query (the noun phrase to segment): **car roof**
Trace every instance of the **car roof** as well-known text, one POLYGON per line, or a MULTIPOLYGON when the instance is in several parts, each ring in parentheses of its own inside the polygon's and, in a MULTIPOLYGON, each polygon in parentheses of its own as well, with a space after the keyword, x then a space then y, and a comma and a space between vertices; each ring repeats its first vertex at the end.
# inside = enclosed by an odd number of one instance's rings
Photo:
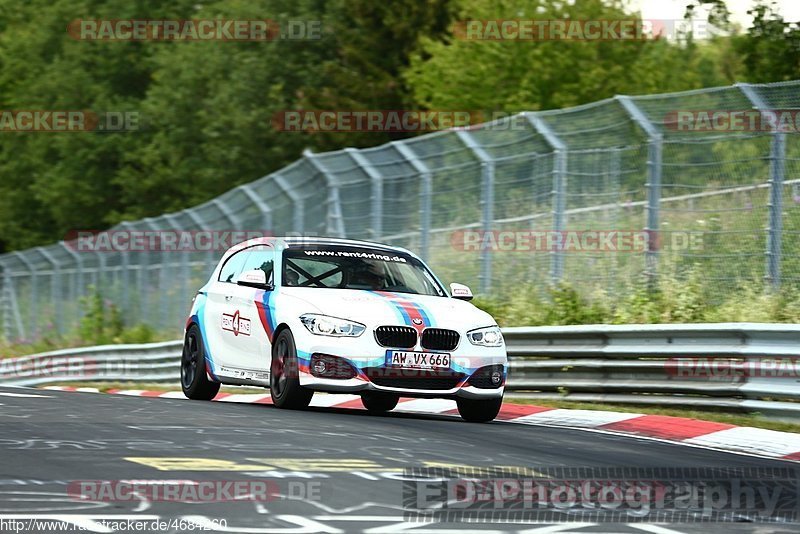
POLYGON ((380 243, 361 240, 329 237, 284 236, 276 236, 272 237, 258 237, 232 246, 228 251, 226 255, 238 250, 261 244, 273 244, 277 241, 283 241, 290 246, 309 245, 313 246, 324 245, 342 245, 375 249, 400 252, 414 256, 412 252, 404 248, 380 243))

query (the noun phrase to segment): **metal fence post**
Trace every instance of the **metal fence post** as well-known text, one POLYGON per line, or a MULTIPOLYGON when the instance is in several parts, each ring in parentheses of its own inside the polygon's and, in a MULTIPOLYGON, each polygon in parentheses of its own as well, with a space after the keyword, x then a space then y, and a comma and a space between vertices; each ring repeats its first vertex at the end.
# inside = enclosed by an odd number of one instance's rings
MULTIPOLYGON (((181 212, 187 215, 192 221, 197 228, 197 230, 206 230, 204 221, 200 218, 194 210, 186 209, 181 212)), ((213 247, 210 247, 206 252, 206 257, 205 262, 207 267, 213 266, 215 257, 213 247)), ((213 235, 212 237, 212 244, 213 242, 213 235)))
POLYGON ((383 233, 383 180, 382 176, 369 161, 359 151, 352 148, 346 148, 345 151, 362 170, 369 176, 371 184, 370 200, 371 214, 370 212, 372 239, 379 240, 383 233))
POLYGON ((429 254, 429 244, 431 224, 432 178, 430 170, 427 165, 420 160, 410 147, 402 142, 392 142, 392 144, 397 150, 408 162, 420 176, 421 183, 419 216, 420 214, 420 257, 427 262, 429 254))
MULTIPOLYGON (((773 130, 771 140, 769 160, 769 200, 768 204, 769 216, 765 255, 766 259, 765 274, 765 279, 770 288, 774 291, 779 290, 781 283, 781 269, 783 218, 783 190, 785 175, 786 141, 784 132, 773 130)), ((756 109, 764 115, 773 113, 767 103, 753 85, 738 82, 737 86, 756 109)), ((761 122, 769 124, 770 120, 761 122)), ((773 125, 778 121, 771 121, 773 125)))
MULTIPOLYGON (((70 287, 70 293, 69 300, 75 303, 77 300, 78 296, 82 294, 83 263, 79 253, 69 247, 64 241, 60 241, 59 243, 70 256, 72 256, 75 261, 75 272, 70 287)), ((79 305, 75 315, 79 320, 82 315, 82 311, 79 305)))
MULTIPOLYGON (((122 308, 127 316, 131 314, 130 297, 129 285, 130 281, 130 252, 127 250, 120 251, 121 257, 121 274, 120 278, 121 282, 121 302, 122 308)), ((122 221, 117 227, 126 231, 129 226, 128 222, 122 221)))
MULTIPOLYGON (((59 295, 61 287, 61 271, 60 266, 53 256, 44 247, 36 247, 34 250, 36 251, 50 263, 52 267, 51 276, 51 282, 50 286, 51 294, 50 300, 51 304, 51 309, 55 309, 57 303, 61 302, 59 295)), ((63 329, 62 315, 57 309, 54 319, 54 325, 58 334, 61 334, 63 329)))
POLYGON ((10 277, 7 266, 0 262, 0 306, 2 309, 2 316, 3 339, 9 342, 12 338, 11 327, 11 303, 9 295, 10 285, 10 277))
POLYGON ((292 231, 300 235, 302 235, 305 230, 304 225, 305 216, 304 211, 304 202, 302 198, 297 192, 292 189, 290 184, 286 180, 278 171, 272 175, 274 181, 285 193, 291 200, 293 207, 293 212, 292 231))
MULTIPOLYGON (((142 319, 153 319, 157 312, 159 316, 156 319, 156 325, 150 324, 153 326, 161 326, 168 324, 166 314, 167 299, 166 290, 167 268, 165 264, 164 257, 165 251, 159 249, 158 284, 158 305, 157 310, 153 310, 148 313, 143 307, 143 312, 142 319)), ((147 225, 154 235, 162 229, 155 224, 153 218, 148 217, 143 220, 147 225)), ((155 242, 160 244, 163 240, 159 239, 151 242, 155 242)), ((151 250, 149 253, 151 258, 155 251, 151 250)), ((148 262, 149 266, 155 264, 148 262)))
POLYGON ((323 175, 326 181, 327 191, 326 233, 342 238, 346 237, 344 221, 341 206, 338 181, 335 177, 309 149, 303 150, 303 155, 318 172, 323 175))
POLYGON ((770 184, 769 217, 769 225, 767 237, 766 268, 766 277, 773 290, 777 291, 781 285, 781 266, 783 223, 783 187, 785 172, 786 141, 784 132, 776 132, 772 139, 770 155, 770 184))
MULTIPOLYGON (((491 155, 478 144, 469 132, 463 130, 455 132, 459 138, 481 162, 482 178, 482 192, 480 201, 482 208, 482 229, 485 234, 492 232, 494 216, 495 162, 491 155)), ((481 251, 481 272, 480 276, 481 292, 485 294, 490 293, 492 282, 492 252, 488 246, 481 251)))
MULTIPOLYGON (((553 151, 554 156, 553 169, 553 186, 552 190, 553 200, 553 232, 563 233, 566 228, 566 191, 568 147, 553 131, 550 126, 534 113, 524 113, 526 119, 538 134, 542 136, 553 151)), ((564 254, 562 250, 551 251, 551 270, 550 274, 552 283, 556 284, 562 280, 564 272, 564 254)))
POLYGON ((12 251, 11 254, 18 258, 25 266, 29 270, 31 287, 30 290, 30 300, 28 304, 28 325, 31 335, 31 339, 37 339, 39 333, 38 324, 38 311, 39 307, 38 300, 38 277, 32 263, 26 258, 24 254, 18 251, 12 251))
MULTIPOLYGON (((192 251, 177 251, 176 249, 175 254, 179 253, 181 257, 178 277, 180 278, 179 287, 179 297, 168 300, 171 303, 178 303, 178 311, 177 316, 183 316, 183 310, 187 308, 189 300, 188 277, 189 279, 189 256, 192 251)), ((177 222, 177 218, 175 214, 166 214, 164 218, 176 233, 177 242, 180 243, 181 237, 183 230, 182 226, 177 222)), ((170 317, 176 317, 171 308, 168 314, 170 317)), ((196 239, 192 241, 196 244, 196 239)), ((179 324, 177 320, 175 324, 179 324)))
POLYGON ((253 190, 250 184, 246 184, 239 187, 245 194, 256 206, 259 210, 262 216, 262 222, 264 234, 265 236, 267 231, 272 231, 273 227, 272 215, 272 211, 267 202, 256 193, 253 190))
POLYGON ((645 231, 647 236, 646 263, 646 273, 651 282, 656 279, 658 267, 658 249, 660 226, 660 214, 662 163, 662 153, 663 137, 661 133, 628 95, 617 95, 617 99, 631 118, 648 136, 648 158, 647 209, 647 219, 645 231))
POLYGON ((0 282, 2 285, 3 316, 3 328, 4 336, 7 341, 11 341, 25 338, 25 331, 17 302, 15 289, 12 280, 12 275, 8 264, 0 264, 0 268, 2 268, 2 278, 0 282), (16 328, 16 337, 12 333, 12 317, 16 328))

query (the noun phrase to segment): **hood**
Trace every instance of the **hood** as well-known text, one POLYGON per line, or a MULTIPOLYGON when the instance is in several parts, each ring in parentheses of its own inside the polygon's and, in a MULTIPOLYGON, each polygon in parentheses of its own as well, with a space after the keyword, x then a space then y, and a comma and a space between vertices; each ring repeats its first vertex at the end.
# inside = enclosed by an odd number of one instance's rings
POLYGON ((496 324, 491 316, 468 302, 451 298, 391 292, 338 289, 282 287, 280 293, 295 298, 308 304, 308 313, 319 313, 345 319, 353 320, 372 328, 383 325, 400 325, 447 328, 461 331, 496 324))

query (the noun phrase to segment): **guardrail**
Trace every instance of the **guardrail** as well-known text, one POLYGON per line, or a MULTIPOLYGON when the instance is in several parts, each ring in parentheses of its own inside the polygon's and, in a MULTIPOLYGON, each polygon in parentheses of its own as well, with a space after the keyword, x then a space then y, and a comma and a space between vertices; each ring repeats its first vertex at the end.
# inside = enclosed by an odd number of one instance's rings
MULTIPOLYGON (((505 328, 503 332, 507 342, 510 366, 507 396, 612 403, 712 408, 741 411, 758 411, 770 416, 800 417, 800 326, 787 324, 725 323, 719 324, 651 325, 603 325, 505 328)), ((36 385, 84 381, 178 382, 181 340, 161 343, 134 345, 114 345, 62 350, 18 358, 0 360, 0 383, 7 385, 36 385)))

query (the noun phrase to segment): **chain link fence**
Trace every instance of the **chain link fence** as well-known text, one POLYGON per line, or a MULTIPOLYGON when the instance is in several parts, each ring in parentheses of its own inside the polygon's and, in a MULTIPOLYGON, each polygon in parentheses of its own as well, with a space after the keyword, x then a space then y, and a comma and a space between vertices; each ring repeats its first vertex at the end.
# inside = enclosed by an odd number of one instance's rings
MULTIPOLYGON (((797 118, 800 107, 800 81, 758 85, 747 84, 662 95, 618 97, 569 109, 524 113, 466 129, 442 131, 367 149, 305 155, 293 164, 196 207, 179 212, 117 225, 110 233, 223 231, 234 230, 333 236, 380 241, 409 248, 424 257, 443 280, 470 284, 480 293, 502 294, 524 281, 542 286, 565 279, 583 290, 625 291, 633 279, 695 268, 720 295, 744 281, 762 281, 771 288, 800 283, 800 138, 797 127, 762 127, 784 111, 797 118), (586 232, 636 231, 647 240, 643 246, 625 250, 587 245, 586 232), (566 236, 573 231, 585 246, 519 246, 521 235, 566 236), (733 125, 731 118, 740 112, 761 114, 761 121, 733 125), (730 123, 707 127, 697 117, 726 115, 730 123)), ((83 250, 72 241, 1 255, 0 326, 7 340, 34 340, 48 334, 73 332, 86 310, 86 296, 94 291, 120 308, 127 324, 146 323, 161 331, 180 329, 195 290, 205 281, 223 250, 83 250)))

